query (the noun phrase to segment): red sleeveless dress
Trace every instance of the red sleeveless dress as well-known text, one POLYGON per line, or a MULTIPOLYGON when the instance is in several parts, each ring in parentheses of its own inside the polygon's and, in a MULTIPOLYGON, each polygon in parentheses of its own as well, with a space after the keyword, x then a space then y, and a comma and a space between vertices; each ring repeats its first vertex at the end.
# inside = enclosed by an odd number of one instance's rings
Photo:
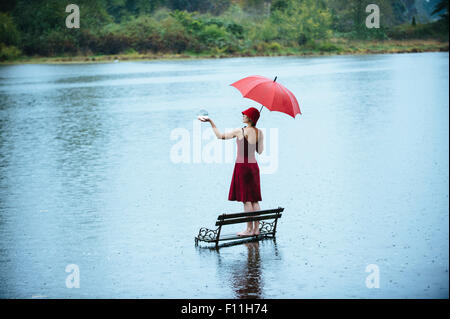
POLYGON ((233 201, 248 202, 254 202, 261 201, 260 182, 259 167, 255 157, 255 152, 258 146, 258 142, 255 144, 249 143, 245 137, 243 128, 242 127, 243 135, 243 139, 236 138, 237 144, 237 156, 231 183, 229 193, 228 200, 233 201))

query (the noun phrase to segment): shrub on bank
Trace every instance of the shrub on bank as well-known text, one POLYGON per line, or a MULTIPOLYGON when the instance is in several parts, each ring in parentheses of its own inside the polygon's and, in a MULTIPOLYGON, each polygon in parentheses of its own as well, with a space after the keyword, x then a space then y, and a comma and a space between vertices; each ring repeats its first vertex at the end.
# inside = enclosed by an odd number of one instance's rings
POLYGON ((449 27, 447 23, 443 20, 439 20, 431 23, 425 24, 421 24, 417 23, 414 25, 408 23, 397 26, 390 29, 387 33, 390 38, 402 40, 403 39, 440 39, 444 41, 448 41, 449 27))
POLYGON ((19 50, 16 46, 10 45, 12 46, 8 46, 4 44, 0 43, 0 61, 12 60, 16 59, 21 56, 22 53, 20 49, 19 50))
POLYGON ((282 46, 277 42, 271 42, 268 46, 268 50, 272 52, 280 52, 282 50, 282 46))
POLYGON ((302 47, 308 50, 322 52, 336 52, 343 51, 341 47, 329 41, 320 41, 310 40, 302 47))

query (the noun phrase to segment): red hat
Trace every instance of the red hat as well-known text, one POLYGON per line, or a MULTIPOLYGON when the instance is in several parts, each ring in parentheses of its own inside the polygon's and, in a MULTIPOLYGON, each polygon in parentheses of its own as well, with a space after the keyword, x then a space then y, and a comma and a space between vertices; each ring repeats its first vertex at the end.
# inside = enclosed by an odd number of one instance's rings
POLYGON ((260 112, 255 108, 253 107, 251 107, 241 113, 244 114, 250 119, 254 126, 257 122, 260 116, 260 112))

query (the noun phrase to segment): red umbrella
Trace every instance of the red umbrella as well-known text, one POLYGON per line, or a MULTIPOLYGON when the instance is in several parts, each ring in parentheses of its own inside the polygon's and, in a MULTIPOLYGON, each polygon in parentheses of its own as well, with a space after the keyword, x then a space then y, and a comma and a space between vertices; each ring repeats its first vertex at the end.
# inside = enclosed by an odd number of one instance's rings
POLYGON ((299 107, 298 101, 292 92, 276 81, 277 77, 273 80, 259 75, 255 75, 244 78, 233 83, 231 85, 238 89, 245 98, 251 99, 267 107, 271 111, 276 111, 285 113, 295 118, 296 114, 302 114, 299 107))

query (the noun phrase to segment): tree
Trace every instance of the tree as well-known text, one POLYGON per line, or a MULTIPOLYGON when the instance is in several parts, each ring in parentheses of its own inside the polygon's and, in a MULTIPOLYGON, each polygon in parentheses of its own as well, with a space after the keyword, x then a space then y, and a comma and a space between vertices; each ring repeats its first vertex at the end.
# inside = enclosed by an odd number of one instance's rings
POLYGON ((432 15, 434 15, 440 13, 441 19, 445 20, 448 24, 449 18, 449 0, 441 0, 435 7, 432 13, 432 15))
POLYGON ((331 35, 330 27, 332 22, 330 13, 324 0, 286 0, 287 5, 277 5, 271 8, 270 25, 263 27, 261 31, 267 30, 271 31, 270 34, 276 33, 278 38, 290 42, 294 42, 301 45, 305 43, 309 40, 326 39, 331 35))
POLYGON ((230 6, 231 2, 230 0, 168 0, 169 7, 173 10, 178 10, 182 11, 185 10, 189 12, 197 11, 202 13, 209 12, 217 15, 224 11, 230 6))

